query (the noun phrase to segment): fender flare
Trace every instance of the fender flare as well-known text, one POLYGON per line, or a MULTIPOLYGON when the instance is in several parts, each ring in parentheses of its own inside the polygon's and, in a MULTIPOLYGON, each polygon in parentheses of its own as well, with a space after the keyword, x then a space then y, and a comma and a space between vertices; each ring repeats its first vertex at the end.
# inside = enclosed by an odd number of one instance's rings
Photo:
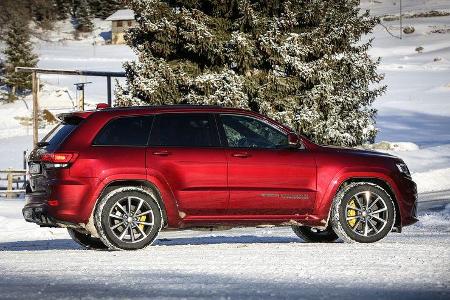
MULTIPOLYGON (((387 192, 392 192, 395 204, 398 209, 398 199, 400 199, 400 194, 397 185, 389 175, 390 171, 386 169, 378 167, 371 167, 362 169, 354 167, 347 167, 339 171, 330 182, 321 199, 316 202, 314 209, 316 215, 320 218, 326 220, 328 225, 332 203, 335 196, 345 182, 355 179, 362 180, 367 179, 368 181, 373 180, 378 180, 384 182, 391 190, 387 192)), ((402 218, 401 211, 397 209, 400 219, 402 218)))
POLYGON ((161 204, 166 219, 167 227, 177 227, 182 220, 182 212, 179 211, 177 202, 169 186, 166 181, 155 174, 150 175, 140 174, 114 174, 116 175, 109 176, 100 181, 94 191, 90 200, 83 209, 83 216, 86 216, 90 220, 95 210, 100 198, 101 198, 110 186, 121 186, 126 185, 127 182, 143 183, 140 185, 151 189, 156 193, 157 193, 162 203, 161 204))

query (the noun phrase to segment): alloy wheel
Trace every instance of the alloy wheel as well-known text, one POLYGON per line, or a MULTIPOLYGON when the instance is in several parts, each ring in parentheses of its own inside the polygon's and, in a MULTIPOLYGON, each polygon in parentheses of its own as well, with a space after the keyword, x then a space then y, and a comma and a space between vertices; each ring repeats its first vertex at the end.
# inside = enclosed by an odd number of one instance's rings
POLYGON ((389 216, 388 209, 386 202, 381 196, 374 192, 370 191, 365 191, 355 194, 347 203, 345 213, 345 217, 347 224, 355 234, 366 237, 374 236, 384 229, 388 221, 389 216))
POLYGON ((129 196, 120 199, 113 205, 109 213, 109 228, 119 240, 129 243, 135 243, 139 242, 147 237, 151 231, 154 224, 155 217, 152 209, 148 203, 139 197, 129 196))

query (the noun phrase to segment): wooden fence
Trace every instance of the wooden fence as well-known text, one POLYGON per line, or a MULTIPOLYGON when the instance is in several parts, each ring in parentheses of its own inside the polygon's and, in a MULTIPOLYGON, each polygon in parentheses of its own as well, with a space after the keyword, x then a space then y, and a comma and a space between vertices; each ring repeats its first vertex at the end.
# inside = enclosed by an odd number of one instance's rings
POLYGON ((0 184, 0 195, 5 196, 8 198, 13 198, 25 193, 26 175, 26 170, 5 169, 7 170, 0 170, 0 182, 2 183, 6 182, 6 184, 0 184))

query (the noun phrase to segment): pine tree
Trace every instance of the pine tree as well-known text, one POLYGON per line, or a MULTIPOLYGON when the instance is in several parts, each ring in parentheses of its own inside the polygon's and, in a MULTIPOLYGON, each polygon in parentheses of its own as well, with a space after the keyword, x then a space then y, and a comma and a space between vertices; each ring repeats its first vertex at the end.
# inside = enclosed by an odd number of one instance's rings
POLYGON ((31 74, 27 73, 19 73, 15 72, 15 68, 19 66, 22 67, 36 67, 37 63, 37 57, 33 52, 33 46, 30 40, 30 31, 28 25, 28 21, 19 16, 15 15, 9 22, 5 38, 6 48, 4 51, 5 57, 5 70, 6 72, 4 81, 11 91, 10 94, 11 98, 15 98, 17 92, 23 92, 23 91, 31 88, 31 74))
POLYGON ((0 41, 5 39, 7 29, 10 22, 13 18, 19 17, 30 20, 31 16, 30 4, 26 1, 8 0, 0 0, 0 41))
POLYGON ((88 3, 92 13, 94 16, 100 18, 105 19, 116 11, 125 7, 125 1, 123 0, 88 0, 88 3))
POLYGON ((93 30, 94 26, 91 20, 92 18, 91 14, 87 0, 78 0, 75 9, 75 14, 78 24, 76 28, 78 31, 83 32, 90 32, 93 30))
POLYGON ((4 88, 6 86, 5 79, 5 67, 2 58, 0 58, 0 101, 8 100, 8 96, 4 88))
POLYGON ((30 6, 32 14, 33 19, 38 26, 44 29, 49 30, 53 28, 54 23, 57 19, 58 15, 56 3, 55 1, 41 0, 30 0, 30 6))
POLYGON ((68 18, 69 16, 71 4, 74 2, 71 0, 54 0, 54 4, 56 8, 57 12, 57 19, 60 20, 64 20, 68 18))
POLYGON ((224 1, 204 0, 130 0, 129 5, 136 13, 137 26, 129 31, 126 37, 128 43, 138 55, 138 60, 124 64, 127 75, 127 86, 118 88, 116 92, 120 105, 135 105, 140 103, 161 104, 183 103, 214 104, 246 108, 265 114, 297 130, 319 143, 352 146, 373 140, 376 134, 375 123, 376 110, 370 106, 378 95, 384 92, 385 87, 378 85, 383 77, 375 71, 380 61, 371 59, 367 53, 372 41, 362 42, 361 38, 372 30, 379 20, 358 9, 358 0, 334 0, 330 1, 314 0, 228 0, 224 1))

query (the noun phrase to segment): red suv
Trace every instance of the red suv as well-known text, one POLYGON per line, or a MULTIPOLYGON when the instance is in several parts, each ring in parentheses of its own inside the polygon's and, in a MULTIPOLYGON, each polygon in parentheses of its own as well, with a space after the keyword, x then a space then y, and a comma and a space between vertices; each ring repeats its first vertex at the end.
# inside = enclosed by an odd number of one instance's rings
POLYGON ((376 152, 316 145, 302 136, 298 136, 290 129, 264 116, 245 110, 205 106, 161 106, 157 107, 112 108, 59 115, 62 122, 43 139, 29 157, 30 178, 26 196, 27 202, 23 210, 24 218, 41 226, 66 227, 75 241, 89 248, 138 249, 151 244, 161 229, 225 228, 262 225, 291 226, 298 236, 307 242, 330 242, 340 238, 347 242, 376 242, 392 231, 400 232, 402 227, 416 222, 416 187, 404 162, 393 156, 376 152))

